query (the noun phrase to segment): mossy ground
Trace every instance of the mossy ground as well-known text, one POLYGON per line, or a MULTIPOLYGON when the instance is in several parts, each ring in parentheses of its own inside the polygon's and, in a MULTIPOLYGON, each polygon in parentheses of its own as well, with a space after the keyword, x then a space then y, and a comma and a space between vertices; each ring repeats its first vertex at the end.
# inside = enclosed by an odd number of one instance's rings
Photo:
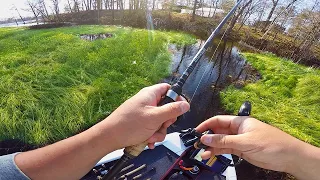
POLYGON ((251 101, 253 106, 252 112, 252 116, 267 123, 277 127, 294 136, 306 142, 310 143, 319 147, 320 145, 320 70, 318 70, 296 64, 288 60, 280 58, 270 54, 259 54, 243 53, 247 60, 251 64, 261 73, 262 79, 255 83, 247 84, 243 89, 237 89, 232 86, 228 87, 225 91, 221 92, 222 103, 228 112, 236 113, 238 107, 246 100, 251 101))
POLYGON ((75 27, 40 30, 30 30, 19 28, 0 28, 0 140, 13 139, 18 139, 24 142, 37 145, 42 145, 63 139, 91 126, 109 114, 124 101, 144 87, 158 82, 169 74, 170 55, 167 48, 169 43, 186 44, 191 44, 195 42, 194 36, 176 32, 165 32, 110 26, 77 26, 75 27), (100 33, 112 33, 114 37, 101 40, 91 42, 80 39, 79 34, 89 34, 100 33))

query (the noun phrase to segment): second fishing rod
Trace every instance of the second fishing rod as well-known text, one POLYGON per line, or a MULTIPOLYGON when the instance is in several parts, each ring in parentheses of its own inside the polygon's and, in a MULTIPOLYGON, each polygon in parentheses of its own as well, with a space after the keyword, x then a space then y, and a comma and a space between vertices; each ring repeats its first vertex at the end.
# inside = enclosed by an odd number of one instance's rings
MULTIPOLYGON (((219 34, 223 26, 227 23, 228 19, 232 16, 239 6, 243 0, 239 0, 226 16, 220 23, 212 33, 201 48, 197 53, 188 67, 184 72, 182 75, 174 85, 167 91, 166 96, 162 99, 158 105, 159 106, 173 102, 177 101, 179 96, 182 94, 182 89, 186 81, 198 63, 201 58, 210 46, 215 37, 219 34)), ((143 143, 125 148, 124 150, 124 154, 103 178, 103 180, 111 180, 115 179, 118 174, 121 170, 126 164, 129 160, 133 159, 139 155, 145 148, 148 144, 147 142, 143 142, 143 143)))

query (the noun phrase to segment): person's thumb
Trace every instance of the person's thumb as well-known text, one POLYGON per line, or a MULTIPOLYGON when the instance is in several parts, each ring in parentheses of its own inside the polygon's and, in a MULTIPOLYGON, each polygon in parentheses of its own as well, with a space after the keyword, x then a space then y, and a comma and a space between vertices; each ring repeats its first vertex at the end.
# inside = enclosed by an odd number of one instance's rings
POLYGON ((206 145, 211 147, 218 148, 228 148, 237 149, 241 144, 241 139, 240 135, 233 135, 217 134, 214 134, 210 135, 205 135, 201 137, 201 142, 206 145))
POLYGON ((166 104, 162 106, 156 107, 154 109, 154 114, 156 119, 162 122, 164 122, 170 119, 174 119, 188 111, 190 108, 190 106, 188 102, 182 101, 177 101, 179 102, 174 102, 166 104))

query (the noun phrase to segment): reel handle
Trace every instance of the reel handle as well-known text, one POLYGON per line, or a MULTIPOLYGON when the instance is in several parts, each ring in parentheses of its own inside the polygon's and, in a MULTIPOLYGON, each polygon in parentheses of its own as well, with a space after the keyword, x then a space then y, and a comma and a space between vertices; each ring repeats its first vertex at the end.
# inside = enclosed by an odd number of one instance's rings
MULTIPOLYGON (((252 109, 251 103, 249 101, 245 101, 240 108, 238 114, 238 116, 250 116, 251 112, 251 107, 252 109)), ((197 149, 205 149, 209 147, 205 145, 200 141, 200 138, 198 141, 194 143, 194 147, 197 149)), ((213 134, 213 131, 209 130, 204 134, 213 134)))

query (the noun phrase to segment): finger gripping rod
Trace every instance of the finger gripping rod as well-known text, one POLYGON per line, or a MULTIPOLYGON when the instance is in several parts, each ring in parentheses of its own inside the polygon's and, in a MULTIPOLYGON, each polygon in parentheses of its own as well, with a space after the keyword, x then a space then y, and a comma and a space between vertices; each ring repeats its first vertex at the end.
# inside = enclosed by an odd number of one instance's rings
MULTIPOLYGON (((124 149, 124 154, 116 163, 110 170, 108 174, 106 174, 103 178, 103 180, 111 180, 115 179, 118 174, 121 170, 126 164, 129 160, 133 159, 139 155, 145 148, 148 144, 148 142, 146 141, 140 144, 131 146, 124 149)), ((173 99, 167 96, 165 96, 160 102, 158 105, 159 106, 173 102, 178 99, 173 99)))
MULTIPOLYGON (((138 145, 130 146, 131 147, 126 147, 124 150, 124 154, 128 154, 128 156, 132 156, 132 158, 130 159, 137 157, 144 149, 148 144, 149 143, 145 141, 145 142, 138 145)), ((176 101, 178 97, 174 98, 174 99, 170 97, 166 96, 160 101, 161 102, 157 105, 160 106, 173 102, 175 102, 176 101)))

